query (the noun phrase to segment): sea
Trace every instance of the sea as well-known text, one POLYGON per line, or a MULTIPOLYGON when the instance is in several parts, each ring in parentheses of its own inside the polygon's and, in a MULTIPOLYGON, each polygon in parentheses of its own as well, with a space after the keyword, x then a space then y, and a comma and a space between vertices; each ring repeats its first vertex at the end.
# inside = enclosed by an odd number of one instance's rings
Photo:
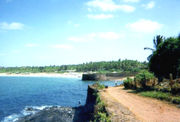
MULTIPOLYGON (((42 110, 47 107, 55 106, 72 107, 78 107, 80 102, 82 106, 83 105, 85 104, 87 95, 87 89, 89 84, 92 84, 96 82, 92 81, 83 81, 79 78, 72 78, 50 77, 29 77, 9 76, 1 76, 0 79, 0 122, 15 122, 19 117, 28 116, 26 115, 32 114, 32 110, 30 114, 28 110, 27 108, 34 108, 34 113, 38 111, 42 110)), ((103 81, 102 84, 110 86, 114 86, 116 82, 108 81, 103 81)), ((121 81, 117 83, 119 84, 123 83, 121 81)))

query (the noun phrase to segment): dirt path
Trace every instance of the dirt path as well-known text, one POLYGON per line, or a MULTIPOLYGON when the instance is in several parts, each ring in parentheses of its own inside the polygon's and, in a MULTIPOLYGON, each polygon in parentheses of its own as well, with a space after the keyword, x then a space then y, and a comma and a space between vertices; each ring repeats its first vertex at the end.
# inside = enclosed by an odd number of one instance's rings
POLYGON ((106 108, 109 113, 111 113, 112 119, 113 122, 123 122, 127 121, 132 122, 136 121, 147 122, 180 122, 180 108, 177 108, 177 107, 166 103, 155 99, 142 97, 135 94, 131 93, 130 94, 128 90, 123 90, 123 87, 111 87, 101 92, 101 97, 104 101, 107 106, 107 108, 106 108))

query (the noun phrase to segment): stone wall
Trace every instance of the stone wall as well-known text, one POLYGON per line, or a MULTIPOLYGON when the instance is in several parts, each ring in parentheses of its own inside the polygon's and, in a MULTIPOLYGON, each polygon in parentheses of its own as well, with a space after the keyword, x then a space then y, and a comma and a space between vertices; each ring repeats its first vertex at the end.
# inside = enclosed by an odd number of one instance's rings
POLYGON ((104 81, 113 80, 120 79, 120 78, 133 76, 136 74, 122 73, 109 73, 103 74, 97 73, 93 73, 91 74, 83 74, 82 76, 82 80, 85 81, 104 81))
POLYGON ((103 80, 107 80, 106 74, 83 74, 82 76, 82 80, 87 81, 96 81, 103 80))

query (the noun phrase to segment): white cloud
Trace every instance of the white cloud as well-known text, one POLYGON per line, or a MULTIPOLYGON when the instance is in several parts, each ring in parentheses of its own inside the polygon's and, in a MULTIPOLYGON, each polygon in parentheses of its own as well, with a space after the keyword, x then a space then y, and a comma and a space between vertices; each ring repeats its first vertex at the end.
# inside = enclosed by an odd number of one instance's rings
POLYGON ((133 31, 140 32, 152 32, 152 33, 156 31, 161 29, 163 25, 158 23, 158 22, 153 21, 149 20, 141 19, 137 21, 136 22, 127 24, 126 26, 133 31))
POLYGON ((143 4, 142 6, 146 9, 150 9, 154 8, 155 4, 155 2, 153 1, 151 1, 147 4, 143 4))
POLYGON ((103 40, 103 41, 106 40, 116 40, 123 37, 124 35, 120 33, 112 32, 100 32, 96 33, 92 33, 79 37, 71 37, 67 39, 74 42, 90 42, 94 41, 103 40))
POLYGON ((64 44, 55 44, 57 45, 52 45, 51 48, 60 49, 64 49, 69 50, 73 49, 73 46, 72 45, 64 44))
POLYGON ((9 23, 5 22, 1 22, 0 25, 0 29, 7 30, 20 30, 24 29, 24 24, 16 22, 9 23))
POLYGON ((29 43, 24 46, 28 47, 38 47, 40 45, 33 43, 29 43))
POLYGON ((93 19, 105 19, 114 18, 114 15, 110 14, 98 14, 94 15, 92 14, 88 14, 87 17, 93 19))
POLYGON ((94 9, 99 9, 103 11, 115 11, 120 10, 126 12, 132 12, 136 9, 132 6, 128 5, 121 5, 117 4, 112 0, 92 0, 86 3, 86 4, 88 7, 89 10, 91 7, 91 11, 94 7, 94 9))
POLYGON ((135 3, 141 1, 139 0, 122 0, 125 2, 131 2, 135 3))

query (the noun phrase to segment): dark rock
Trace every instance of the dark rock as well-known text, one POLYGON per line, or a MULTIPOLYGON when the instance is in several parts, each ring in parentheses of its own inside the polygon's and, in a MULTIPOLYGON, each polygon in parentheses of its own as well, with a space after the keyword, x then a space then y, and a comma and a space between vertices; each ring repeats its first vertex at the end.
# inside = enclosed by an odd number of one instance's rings
POLYGON ((33 108, 32 107, 28 107, 27 109, 26 107, 26 111, 33 111, 33 108))
MULTIPOLYGON (((88 90, 86 103, 85 106, 73 107, 75 108, 67 107, 58 107, 60 106, 47 107, 44 109, 40 111, 30 115, 21 118, 16 122, 89 122, 91 120, 94 110, 94 106, 96 102, 96 97, 98 96, 94 95, 99 91, 96 89, 92 87, 94 86, 88 86, 88 90)), ((34 108, 27 108, 27 111, 33 111, 34 108)))
POLYGON ((72 122, 74 117, 74 112, 76 111, 72 108, 64 107, 59 107, 53 106, 55 107, 46 108, 41 111, 37 112, 36 114, 30 115, 20 119, 20 120, 17 121, 19 122, 72 122))

